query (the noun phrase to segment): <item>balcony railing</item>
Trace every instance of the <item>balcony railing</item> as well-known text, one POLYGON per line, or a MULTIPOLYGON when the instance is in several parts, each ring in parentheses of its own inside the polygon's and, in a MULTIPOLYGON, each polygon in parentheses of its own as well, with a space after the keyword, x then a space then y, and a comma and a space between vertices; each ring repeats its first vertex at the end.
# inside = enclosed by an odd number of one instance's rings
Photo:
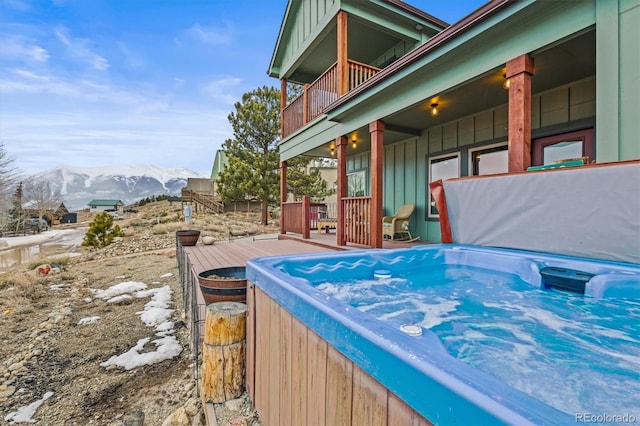
POLYGON ((370 245, 371 203, 371 197, 351 197, 349 198, 343 198, 342 200, 345 217, 345 241, 368 246, 370 245))
MULTIPOLYGON (((282 111, 283 137, 286 137, 293 133, 300 128, 320 115, 327 106, 338 99, 338 80, 337 63, 334 63, 331 67, 310 85, 305 86, 303 93, 286 106, 282 111)), ((380 69, 348 59, 348 89, 349 91, 354 89, 379 72, 380 69)))

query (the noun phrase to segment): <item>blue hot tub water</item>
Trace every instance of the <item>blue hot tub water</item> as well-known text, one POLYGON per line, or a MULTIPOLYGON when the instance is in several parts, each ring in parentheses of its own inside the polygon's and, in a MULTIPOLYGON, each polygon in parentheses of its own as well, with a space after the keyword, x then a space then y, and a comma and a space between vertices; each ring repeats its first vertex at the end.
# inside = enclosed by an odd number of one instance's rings
POLYGON ((309 326, 430 420, 445 423, 469 421, 555 423, 573 422, 579 413, 618 415, 640 415, 640 361, 640 266, 596 261, 530 252, 461 246, 434 245, 402 250, 370 250, 359 252, 258 259, 249 264, 248 277, 309 326), (585 285, 585 296, 546 288, 539 271, 548 266, 584 271, 595 276, 585 285), (423 333, 417 337, 404 335, 400 330, 406 325, 419 326, 423 333), (433 392, 441 393, 442 402, 434 404, 433 392), (309 308, 317 309, 323 315, 308 315, 309 308))

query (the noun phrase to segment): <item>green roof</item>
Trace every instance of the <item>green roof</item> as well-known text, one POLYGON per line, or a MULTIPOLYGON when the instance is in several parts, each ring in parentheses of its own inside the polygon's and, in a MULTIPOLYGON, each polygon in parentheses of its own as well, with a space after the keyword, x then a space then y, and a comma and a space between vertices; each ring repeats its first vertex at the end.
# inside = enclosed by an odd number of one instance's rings
POLYGON ((99 206, 107 206, 124 205, 124 203, 120 200, 99 199, 95 199, 88 203, 89 206, 94 206, 92 207, 99 206))

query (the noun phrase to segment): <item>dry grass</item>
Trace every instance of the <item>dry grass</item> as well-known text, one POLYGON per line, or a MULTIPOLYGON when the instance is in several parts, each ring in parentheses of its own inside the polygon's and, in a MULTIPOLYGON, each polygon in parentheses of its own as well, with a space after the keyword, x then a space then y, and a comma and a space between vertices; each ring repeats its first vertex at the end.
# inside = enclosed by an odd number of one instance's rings
POLYGON ((37 273, 20 271, 13 271, 8 273, 0 275, 0 289, 9 289, 12 291, 7 291, 2 301, 3 309, 8 309, 24 311, 26 309, 31 310, 30 305, 34 302, 45 297, 48 291, 48 280, 46 276, 38 275, 37 273))

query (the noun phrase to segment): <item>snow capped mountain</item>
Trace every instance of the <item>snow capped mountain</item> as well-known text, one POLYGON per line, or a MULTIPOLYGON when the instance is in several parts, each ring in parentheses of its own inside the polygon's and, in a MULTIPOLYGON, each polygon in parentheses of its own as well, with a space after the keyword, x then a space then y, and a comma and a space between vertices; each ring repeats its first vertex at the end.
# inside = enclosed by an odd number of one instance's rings
POLYGON ((27 179, 31 178, 48 180, 53 188, 60 190, 65 204, 70 211, 78 210, 88 207, 88 203, 94 199, 115 199, 122 200, 127 205, 149 196, 165 194, 172 195, 180 195, 181 189, 186 186, 188 178, 204 178, 208 177, 183 168, 164 168, 152 165, 118 165, 120 166, 87 168, 62 166, 25 177, 27 179))

